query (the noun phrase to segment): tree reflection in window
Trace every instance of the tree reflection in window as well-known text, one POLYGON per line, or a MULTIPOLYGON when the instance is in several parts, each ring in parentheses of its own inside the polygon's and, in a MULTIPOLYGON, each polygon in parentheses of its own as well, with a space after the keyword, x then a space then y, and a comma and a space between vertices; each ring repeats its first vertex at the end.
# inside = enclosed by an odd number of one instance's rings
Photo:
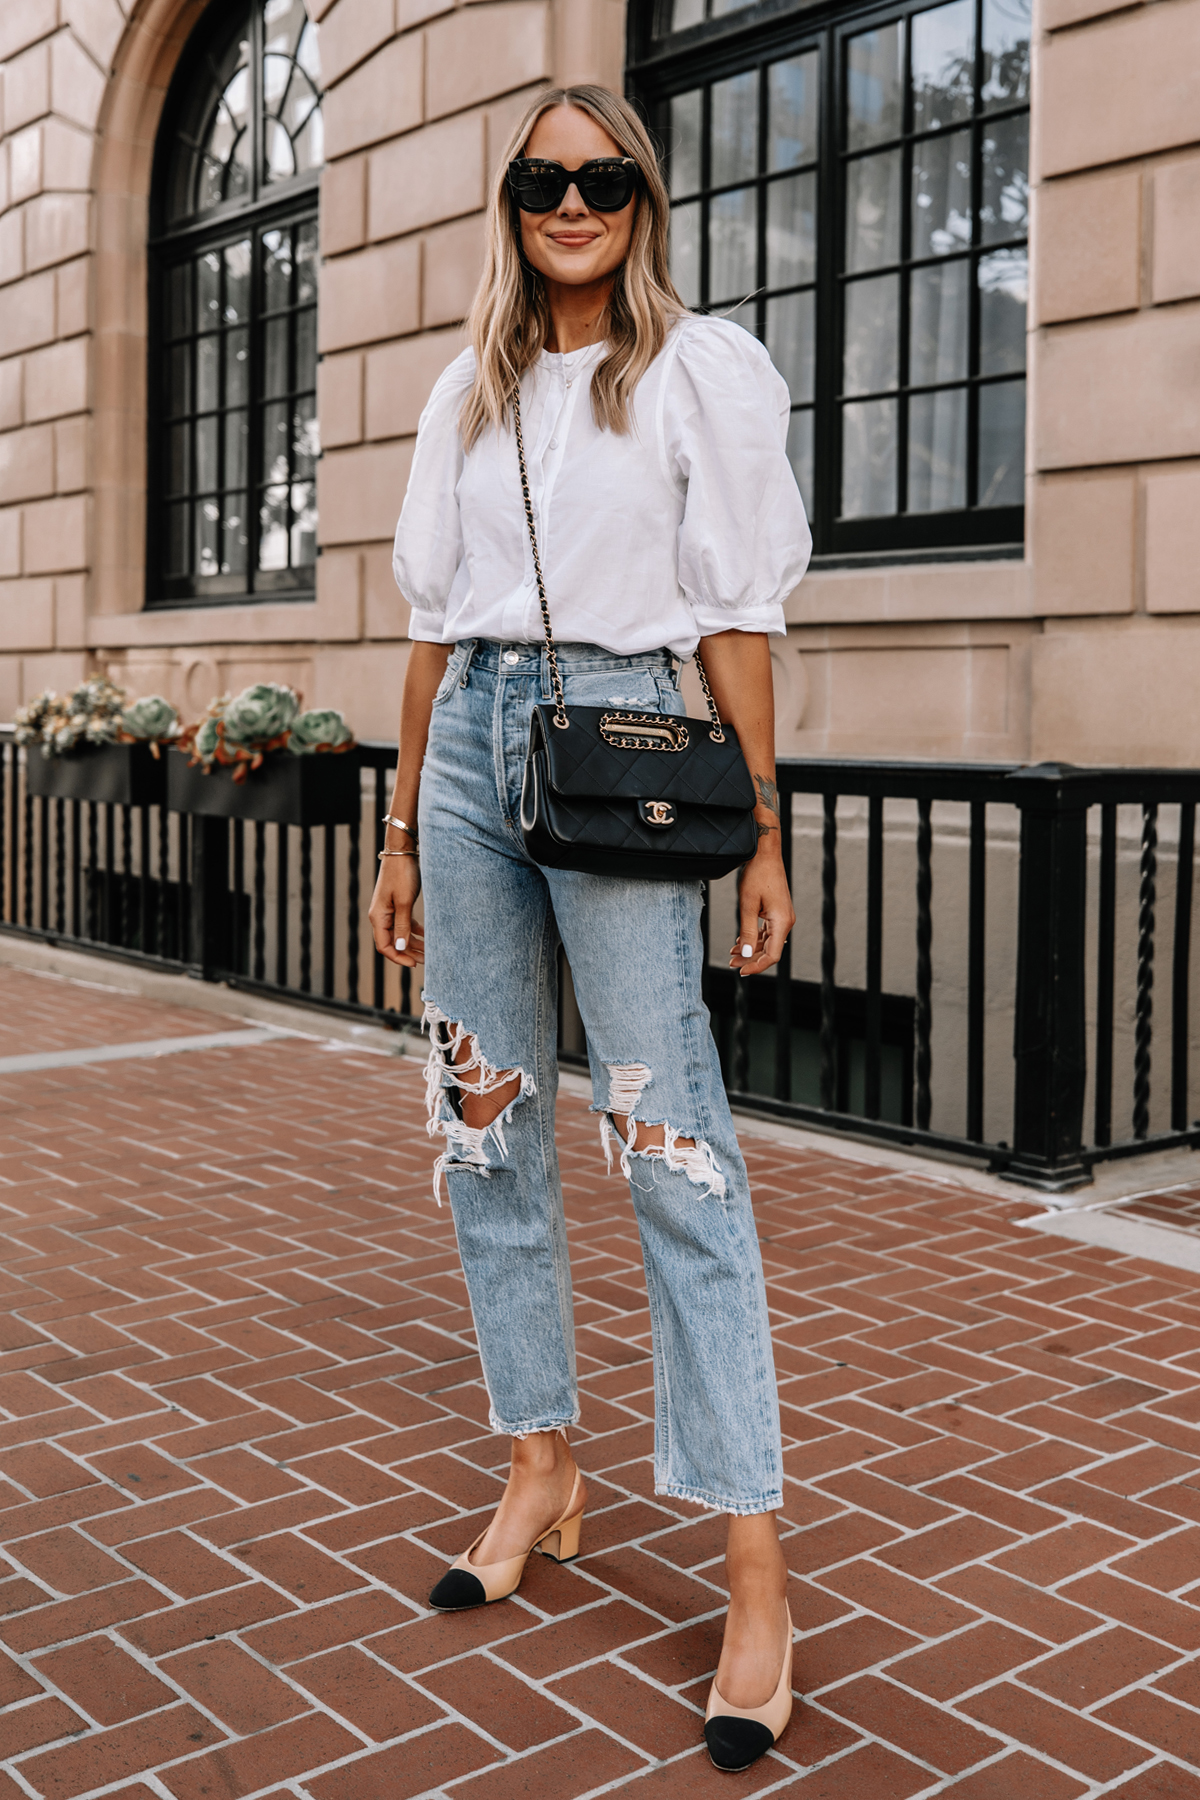
POLYGON ((257 0, 238 9, 213 8, 188 45, 164 112, 154 192, 152 430, 162 452, 151 459, 148 603, 311 593, 317 549, 315 466, 319 451, 315 402, 317 237, 316 182, 323 152, 316 36, 301 0, 257 0))

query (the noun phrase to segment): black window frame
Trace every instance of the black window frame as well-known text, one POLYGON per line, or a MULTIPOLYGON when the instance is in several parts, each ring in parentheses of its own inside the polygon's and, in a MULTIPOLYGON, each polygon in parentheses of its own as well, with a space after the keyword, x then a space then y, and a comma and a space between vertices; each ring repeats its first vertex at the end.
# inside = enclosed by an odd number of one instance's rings
MULTIPOLYGON (((811 49, 819 52, 813 464, 828 472, 805 497, 814 539, 814 566, 833 567, 895 562, 1022 558, 1025 546, 1025 506, 972 507, 941 512, 909 512, 862 518, 838 518, 841 458, 842 303, 845 219, 845 41, 858 33, 930 10, 939 0, 819 0, 813 4, 766 0, 668 34, 671 0, 631 0, 627 25, 626 88, 661 148, 666 144, 667 109, 672 96, 811 49)), ((1027 100, 981 111, 978 102, 982 0, 976 0, 976 99, 969 119, 943 129, 972 131, 972 268, 993 246, 981 244, 979 136, 989 123, 1031 111, 1027 100)), ((983 377, 969 371, 968 458, 971 483, 976 471, 975 396, 979 387, 1005 377, 983 377)), ((906 61, 902 178, 907 182, 914 139, 906 61)), ((907 316, 909 281, 901 279, 901 372, 907 374, 907 316)), ((978 284, 971 281, 971 346, 978 346, 978 284)), ((910 244, 903 242, 900 268, 908 270, 910 244)), ((898 430, 898 456, 907 454, 906 434, 898 430)), ((759 206, 759 235, 763 234, 765 207, 759 206)))
MULTIPOLYGON (((197 84, 212 85, 212 58, 221 55, 245 22, 248 0, 213 0, 195 23, 171 80, 159 124, 152 171, 147 248, 147 496, 145 608, 153 610, 278 602, 311 602, 315 599, 316 562, 272 570, 258 570, 263 419, 270 401, 263 391, 265 308, 263 238, 275 229, 319 228, 320 166, 281 182, 263 180, 263 0, 249 0, 250 174, 248 193, 225 201, 173 224, 168 217, 172 151, 177 129, 197 84), (166 373, 167 299, 172 269, 244 240, 250 240, 248 419, 245 488, 248 537, 245 574, 181 575, 168 573, 166 446, 171 409, 166 373)), ((314 353, 312 389, 296 387, 295 330, 289 331, 289 384, 287 397, 315 391, 318 356, 314 353)))

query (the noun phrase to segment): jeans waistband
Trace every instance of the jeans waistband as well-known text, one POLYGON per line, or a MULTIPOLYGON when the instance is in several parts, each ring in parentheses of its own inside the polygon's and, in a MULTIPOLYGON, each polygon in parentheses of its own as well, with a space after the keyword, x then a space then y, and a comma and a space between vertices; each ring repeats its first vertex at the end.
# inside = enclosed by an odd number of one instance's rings
MULTIPOLYGON (((497 671, 533 673, 541 669, 545 653, 543 643, 511 642, 483 639, 461 641, 458 647, 467 649, 471 668, 497 671)), ((619 670, 671 668, 674 659, 666 649, 629 656, 618 655, 595 645, 580 643, 559 643, 555 645, 561 671, 591 668, 619 670)))

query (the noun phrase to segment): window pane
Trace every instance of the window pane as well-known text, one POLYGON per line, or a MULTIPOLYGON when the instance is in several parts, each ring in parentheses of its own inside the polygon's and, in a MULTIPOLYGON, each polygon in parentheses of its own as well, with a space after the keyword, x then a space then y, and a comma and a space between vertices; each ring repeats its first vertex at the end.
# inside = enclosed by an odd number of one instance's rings
POLYGON ((288 567, 289 534, 288 529, 288 489, 285 485, 269 487, 263 494, 260 509, 260 526, 258 564, 260 570, 271 571, 288 567))
POLYGON ((990 243, 1028 235, 1028 115, 996 121, 989 126, 983 138, 981 223, 983 242, 990 243))
POLYGON ((971 116, 974 85, 974 0, 955 0, 950 4, 916 14, 912 22, 912 49, 913 129, 919 131, 934 129, 971 116))
POLYGON ((266 396, 274 396, 288 392, 288 351, 289 319, 285 316, 267 321, 263 331, 264 362, 262 392, 266 396))
POLYGON ((792 412, 787 439, 787 454, 807 510, 811 509, 813 494, 813 414, 811 410, 792 412))
POLYGON ((703 21, 705 15, 704 0, 671 0, 669 11, 669 20, 668 31, 680 31, 703 21))
POLYGON ((219 537, 220 509, 215 500, 205 500, 194 508, 195 530, 195 573, 202 577, 219 574, 218 541, 219 537))
POLYGON ((982 96, 984 107, 1028 100, 1031 26, 1031 0, 983 0, 983 73, 982 96))
POLYGON ((315 499, 315 482, 294 482, 291 492, 291 500, 293 519, 290 538, 290 556, 292 567, 302 567, 314 563, 316 559, 316 531, 317 519, 315 499))
POLYGON ((735 11, 742 10, 746 5, 750 4, 752 0, 712 0, 712 17, 719 17, 735 11))
POLYGON ((165 358, 166 410, 169 417, 190 412, 192 399, 191 384, 191 344, 185 343, 171 349, 165 358))
POLYGON ((912 255, 916 258, 945 254, 971 244, 971 133, 958 132, 916 144, 913 151, 912 196, 912 255))
POLYGON ((289 305, 291 297, 291 233, 286 230, 272 230, 263 234, 264 270, 264 304, 267 311, 276 311, 289 305))
POLYGON ((696 89, 673 97, 670 102, 669 177, 670 191, 673 197, 685 196, 700 190, 701 179, 702 91, 696 89))
POLYGON ((847 148, 856 150, 900 135, 903 110, 903 45, 902 26, 897 22, 850 38, 848 49, 847 78, 847 148))
POLYGON ((186 502, 167 507, 166 552, 166 574, 171 575, 184 575, 189 572, 188 543, 190 520, 190 508, 186 502))
POLYGON ((248 414, 242 411, 227 414, 225 420, 225 450, 224 485, 231 488, 244 486, 247 476, 248 414))
POLYGON ((1023 249, 995 252, 979 260, 980 307, 980 372, 984 374, 1022 371, 1025 366, 1025 339, 1028 275, 1027 252, 1023 249))
POLYGON ((756 288, 756 188, 747 187, 714 197, 710 202, 709 253, 709 300, 714 303, 742 298, 756 288))
POLYGON ((711 91, 711 184, 719 186, 753 177, 758 171, 758 75, 755 69, 713 84, 711 91))
POLYGON ((816 159, 818 120, 818 53, 814 51, 770 65, 767 72, 768 88, 768 128, 767 169, 771 172, 793 168, 816 159))
POLYGON ((911 513, 961 509, 966 503, 967 391, 963 389, 912 396, 909 403, 908 509, 911 513))
POLYGON ((319 128, 318 93, 320 76, 316 36, 301 0, 267 0, 263 10, 264 50, 262 74, 265 115, 263 179, 267 182, 288 179, 320 164, 322 147, 319 128))
POLYGON ((298 315, 296 323, 295 372, 295 386, 297 390, 315 386, 316 374, 316 313, 314 309, 308 309, 298 315))
POLYGON ((197 421, 195 426, 196 492, 210 492, 218 486, 218 459, 219 420, 215 415, 197 421))
POLYGON ((245 573, 248 566, 248 542, 247 523, 243 513, 244 496, 240 494, 229 494, 224 497, 225 508, 222 521, 221 556, 221 574, 245 573))
POLYGON ((288 452, 288 405, 282 401, 264 407, 262 417, 262 480, 266 482, 279 483, 286 481, 289 473, 288 452))
POLYGON ((304 397, 293 407, 292 424, 293 429, 292 462, 293 474, 303 479, 315 476, 315 464, 319 451, 318 422, 316 416, 315 397, 304 397))
POLYGON ((168 434, 168 451, 167 492, 172 494, 187 493, 191 490, 190 467, 190 426, 185 424, 171 427, 168 434))
POLYGON ((811 401, 813 397, 815 295, 810 291, 769 300, 766 307, 766 346, 774 364, 787 382, 793 402, 811 401))
POLYGON ((856 272, 895 262, 899 258, 901 152, 896 150, 850 162, 847 167, 846 222, 846 272, 856 272))
POLYGON ((845 292, 845 334, 843 391, 848 394, 875 392, 895 387, 898 379, 898 348, 897 333, 899 280, 896 274, 847 284, 845 292))
POLYGON ((226 51, 217 76, 221 88, 208 112, 197 154, 181 132, 180 173, 183 178, 175 181, 171 216, 186 216, 248 193, 251 185, 251 85, 249 77, 250 47, 248 37, 241 37, 226 51), (191 179, 183 172, 192 164, 191 179))
POLYGON ((979 392, 979 506, 1021 505, 1024 499, 1024 455, 1025 383, 1018 381, 982 387, 979 392))
POLYGON ((917 386, 961 379, 968 374, 970 264, 965 260, 914 270, 910 280, 910 383, 917 386))
POLYGON ((236 405, 249 400, 249 351, 248 332, 240 329, 229 333, 226 339, 225 403, 236 405))
POLYGON ((221 275, 222 261, 219 253, 209 253, 197 259, 197 295, 198 329, 202 331, 218 329, 221 317, 221 275))
POLYGON ((248 238, 226 247, 224 254, 225 286, 224 319, 226 323, 244 323, 249 319, 250 305, 251 244, 248 238))
POLYGON ((670 221, 670 263, 672 278, 685 305, 696 308, 700 303, 700 230, 701 208, 699 200, 672 209, 670 221))
POLYGON ((893 514, 896 508, 896 452, 897 402, 893 399, 868 402, 852 402, 843 407, 842 494, 841 515, 848 518, 893 514))
POLYGON ((772 287, 790 286, 813 279, 815 274, 816 188, 815 171, 774 182, 767 189, 767 286, 772 287))
POLYGON ((317 295, 318 249, 318 222, 314 219, 299 226, 295 235, 295 248, 297 273, 295 301, 297 305, 315 304, 317 295))
POLYGON ((220 340, 218 336, 200 338, 197 344, 197 403, 200 410, 215 409, 219 403, 219 384, 220 340))

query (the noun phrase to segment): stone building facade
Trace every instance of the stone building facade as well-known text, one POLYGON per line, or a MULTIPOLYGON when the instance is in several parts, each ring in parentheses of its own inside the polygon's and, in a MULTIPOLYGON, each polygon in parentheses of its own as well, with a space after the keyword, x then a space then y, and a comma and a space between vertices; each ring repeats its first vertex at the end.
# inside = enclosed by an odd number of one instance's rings
MULTIPOLYGON (((406 609, 391 580, 390 546, 421 408, 439 371, 456 354, 480 263, 485 183, 517 113, 541 84, 593 80, 632 87, 673 152, 673 192, 682 193, 692 117, 712 136, 729 83, 762 79, 763 157, 746 179, 760 187, 759 273, 792 254, 779 169, 803 164, 801 123, 777 155, 773 106, 801 107, 816 56, 847 56, 849 124, 820 124, 815 373, 816 439, 797 424, 797 468, 816 470, 819 556, 788 607, 789 637, 777 645, 781 753, 1197 764, 1200 756, 1200 320, 1200 0, 1041 0, 1027 37, 1030 109, 1028 377, 1023 511, 1017 465, 997 544, 931 450, 925 499, 913 503, 922 419, 990 419, 986 335, 992 295, 1020 299, 1024 249, 988 253, 989 107, 1000 90, 984 37, 1021 31, 1000 0, 960 0, 965 51, 938 92, 976 183, 930 254, 959 253, 981 293, 957 389, 917 394, 918 336, 905 337, 870 427, 908 419, 906 449, 869 450, 888 482, 898 454, 916 524, 856 530, 845 465, 840 490, 827 465, 869 413, 830 360, 850 351, 851 312, 838 313, 850 237, 832 217, 853 184, 854 107, 865 108, 862 143, 880 143, 880 58, 899 46, 895 167, 912 198, 901 247, 904 333, 935 278, 916 266, 924 128, 945 132, 918 69, 928 7, 725 8, 714 0, 580 0, 309 0, 308 72, 320 89, 323 146, 310 139, 277 194, 319 198, 318 393, 282 467, 278 554, 255 523, 261 580, 252 594, 220 547, 179 551, 195 578, 191 591, 163 548, 173 517, 201 532, 203 503, 170 501, 163 346, 165 133, 187 138, 182 58, 236 7, 202 0, 3 0, 0 4, 0 717, 38 690, 105 669, 136 693, 165 692, 192 717, 217 693, 263 678, 290 680, 311 704, 341 706, 362 736, 392 736, 406 648, 406 609), (316 454, 315 562, 303 547, 315 526, 298 459, 316 454), (928 484, 939 482, 949 523, 940 535, 928 484)), ((271 498, 242 472, 250 498, 238 513, 226 493, 208 507, 223 532, 271 498)), ((983 422, 960 479, 981 502, 989 440, 983 422)), ((229 288, 223 327, 226 419, 240 326, 229 288)), ((268 243, 274 202, 269 184, 245 242, 268 243)), ((252 456, 275 415, 254 399, 246 416, 252 456)), ((794 319, 807 307, 802 248, 793 267, 794 319)), ((828 73, 812 106, 840 105, 841 75, 828 73)), ((689 202, 717 234, 723 195, 689 202)), ((697 270, 738 246, 736 219, 697 270)), ((222 481, 243 465, 226 425, 222 481)), ((189 481, 197 493, 202 425, 194 423, 189 481)), ((260 33, 291 0, 259 0, 260 33)), ((744 321, 770 335, 773 299, 744 321)), ((707 188, 717 187, 718 146, 703 152, 707 188)))

